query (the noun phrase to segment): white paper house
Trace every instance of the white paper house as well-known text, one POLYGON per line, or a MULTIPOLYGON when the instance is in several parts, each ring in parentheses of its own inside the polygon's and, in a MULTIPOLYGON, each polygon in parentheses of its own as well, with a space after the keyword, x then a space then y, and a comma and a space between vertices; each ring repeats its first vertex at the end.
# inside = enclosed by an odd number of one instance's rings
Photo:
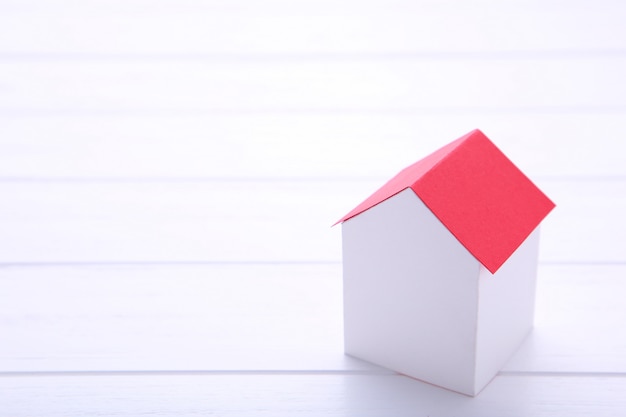
POLYGON ((403 170, 338 222, 342 224, 343 254, 345 353, 454 391, 474 396, 486 386, 515 351, 532 328, 540 221, 554 208, 554 204, 479 130, 475 130, 403 170))

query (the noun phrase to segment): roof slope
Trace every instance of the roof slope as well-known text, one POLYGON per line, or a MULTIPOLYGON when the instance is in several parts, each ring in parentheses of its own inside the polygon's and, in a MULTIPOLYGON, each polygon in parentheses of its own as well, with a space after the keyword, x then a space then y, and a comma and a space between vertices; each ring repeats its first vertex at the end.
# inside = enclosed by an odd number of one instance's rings
POLYGON ((336 223, 344 222, 407 188, 411 188, 423 202, 473 256, 491 272, 495 273, 555 206, 480 130, 474 130, 403 170, 336 223))

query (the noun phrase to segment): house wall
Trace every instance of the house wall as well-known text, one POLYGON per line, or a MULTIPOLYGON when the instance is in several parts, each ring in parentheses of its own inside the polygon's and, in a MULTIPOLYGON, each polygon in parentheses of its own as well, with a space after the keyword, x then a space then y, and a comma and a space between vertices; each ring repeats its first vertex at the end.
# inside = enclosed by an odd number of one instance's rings
POLYGON ((473 392, 479 264, 448 231, 412 191, 408 189, 343 223, 344 317, 346 353, 431 383, 468 394, 473 392))
POLYGON ((533 324, 537 263, 540 231, 538 226, 494 275, 485 268, 480 266, 479 291, 476 381, 476 391, 480 391, 496 374, 519 347, 531 329, 533 324))

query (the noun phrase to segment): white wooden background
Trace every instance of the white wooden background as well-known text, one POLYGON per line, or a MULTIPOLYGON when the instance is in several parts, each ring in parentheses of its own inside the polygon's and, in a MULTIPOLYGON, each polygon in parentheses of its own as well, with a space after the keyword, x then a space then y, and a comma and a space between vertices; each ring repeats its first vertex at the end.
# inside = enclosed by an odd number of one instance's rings
POLYGON ((616 0, 525 1, 223 0, 0 0, 0 417, 113 415, 120 416, 305 416, 626 416, 626 99, 626 4, 616 0), (328 227, 394 173, 442 145, 478 126, 489 136, 559 205, 543 225, 535 332, 490 385, 476 399, 455 394, 342 355, 340 229, 328 227))

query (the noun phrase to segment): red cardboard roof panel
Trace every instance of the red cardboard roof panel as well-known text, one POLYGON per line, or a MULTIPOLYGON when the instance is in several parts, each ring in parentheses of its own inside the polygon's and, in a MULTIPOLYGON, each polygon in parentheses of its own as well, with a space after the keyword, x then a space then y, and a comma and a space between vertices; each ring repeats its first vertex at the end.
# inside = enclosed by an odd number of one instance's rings
POLYGON ((411 188, 425 204, 472 255, 491 272, 495 273, 500 267, 538 225, 545 216, 554 208, 554 204, 479 130, 474 130, 402 171, 338 222, 343 222, 355 216, 407 188, 411 188))

